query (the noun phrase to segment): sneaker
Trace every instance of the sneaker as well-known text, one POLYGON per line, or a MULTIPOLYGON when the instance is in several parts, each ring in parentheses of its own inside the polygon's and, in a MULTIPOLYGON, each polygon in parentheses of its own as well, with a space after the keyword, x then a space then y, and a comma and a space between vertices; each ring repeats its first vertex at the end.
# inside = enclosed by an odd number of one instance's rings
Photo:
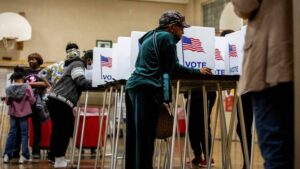
MULTIPOLYGON (((199 167, 202 168, 206 168, 207 166, 208 165, 206 160, 201 160, 200 164, 199 162, 199 167)), ((211 159, 211 167, 214 167, 215 165, 215 163, 213 159, 211 159)))
POLYGON ((68 164, 68 162, 65 158, 64 156, 60 157, 55 157, 54 169, 55 168, 66 168, 68 164))
POLYGON ((8 155, 6 154, 5 153, 3 160, 4 163, 8 163, 9 161, 10 160, 8 155))
POLYGON ((202 161, 201 158, 195 158, 191 161, 188 161, 187 164, 190 164, 192 162, 193 165, 199 165, 200 161, 202 161))
POLYGON ((25 162, 31 162, 33 160, 29 159, 28 159, 22 155, 21 154, 19 161, 20 165, 21 164, 25 162))

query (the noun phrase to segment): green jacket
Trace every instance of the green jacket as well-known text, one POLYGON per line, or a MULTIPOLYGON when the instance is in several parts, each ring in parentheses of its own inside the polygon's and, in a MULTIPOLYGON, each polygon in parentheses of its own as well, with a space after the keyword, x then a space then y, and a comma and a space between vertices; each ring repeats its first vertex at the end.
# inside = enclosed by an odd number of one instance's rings
POLYGON ((126 88, 127 89, 133 88, 142 85, 147 85, 157 87, 159 88, 162 87, 162 78, 163 74, 173 75, 178 73, 182 74, 186 73, 189 74, 200 73, 199 69, 193 69, 185 67, 179 64, 177 56, 176 43, 178 42, 172 34, 164 30, 159 29, 157 30, 147 32, 143 37, 139 39, 140 46, 138 56, 135 65, 135 70, 127 81, 126 88), (158 63, 158 58, 155 53, 153 37, 154 31, 156 31, 156 40, 160 61, 158 63), (159 69, 161 64, 161 70, 159 69))

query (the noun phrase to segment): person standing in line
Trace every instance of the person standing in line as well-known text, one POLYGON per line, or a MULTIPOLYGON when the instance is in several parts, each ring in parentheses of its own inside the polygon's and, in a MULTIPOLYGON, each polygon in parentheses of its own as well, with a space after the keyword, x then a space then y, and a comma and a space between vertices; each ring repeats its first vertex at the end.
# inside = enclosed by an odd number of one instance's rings
POLYGON ((9 79, 13 82, 6 90, 6 104, 10 107, 8 112, 10 116, 10 128, 5 148, 3 163, 8 163, 13 156, 13 150, 16 136, 18 127, 20 130, 22 149, 22 152, 20 156, 19 163, 23 163, 30 160, 30 155, 28 147, 28 117, 32 112, 31 107, 35 102, 36 100, 33 93, 32 89, 28 83, 24 83, 24 69, 17 66, 14 68, 14 72, 9 79))
POLYGON ((53 85, 60 79, 63 73, 64 65, 64 60, 57 62, 53 64, 49 65, 41 70, 38 75, 39 77, 43 79, 49 83, 50 88, 47 89, 50 90, 53 85))
MULTIPOLYGON (((41 69, 41 67, 40 67, 43 63, 43 59, 41 55, 37 53, 30 53, 32 54, 28 55, 28 60, 29 68, 25 69, 23 74, 25 79, 25 82, 29 84, 32 88, 34 95, 36 98, 36 103, 32 105, 32 109, 31 107, 32 112, 31 116, 32 120, 33 130, 34 135, 33 136, 32 155, 33 159, 40 159, 41 157, 40 152, 41 132, 41 128, 40 111, 42 111, 41 107, 37 106, 41 102, 42 98, 45 93, 48 86, 48 84, 41 79, 37 75, 41 69)), ((19 156, 21 141, 20 129, 18 127, 17 130, 16 139, 15 143, 13 157, 18 158, 19 156)))
POLYGON ((239 94, 242 95, 247 93, 251 94, 257 130, 259 145, 263 157, 265 161, 264 165, 266 169, 294 169, 294 89, 293 54, 293 29, 292 0, 274 0, 270 1, 262 0, 232 0, 236 14, 242 18, 248 20, 248 24, 244 48, 244 56, 242 73, 239 84, 239 94))
MULTIPOLYGON (((39 77, 43 79, 48 82, 50 87, 47 89, 50 91, 52 86, 60 79, 63 74, 64 70, 64 62, 66 61, 60 61, 43 68, 39 73, 39 77)), ((82 59, 86 64, 85 75, 86 79, 91 80, 92 67, 93 59, 93 50, 89 50, 82 52, 84 53, 84 57, 83 55, 82 59)), ((91 148, 91 154, 96 154, 95 148, 91 148)), ((84 153, 84 150, 82 150, 82 153, 84 153)), ((48 154, 48 159, 49 157, 49 152, 48 154)), ((52 161, 51 158, 50 161, 52 161)))
POLYGON ((43 97, 46 92, 46 88, 48 87, 48 84, 40 78, 39 79, 38 74, 41 69, 41 67, 40 67, 43 63, 43 59, 41 55, 37 53, 33 53, 28 56, 28 60, 29 68, 25 70, 24 77, 25 75, 25 81, 29 83, 32 88, 37 101, 35 105, 32 106, 32 116, 33 134, 33 138, 32 153, 33 159, 40 159, 41 157, 40 151, 41 137, 41 123, 40 116, 41 108, 37 106, 42 100, 43 97))
MULTIPOLYGON (((247 93, 241 96, 242 103, 243 107, 243 111, 244 119, 247 144, 249 161, 250 161, 252 144, 252 132, 253 114, 252 101, 251 94, 247 93)), ((239 113, 237 108, 237 126, 236 131, 241 143, 241 147, 243 154, 244 163, 243 164, 243 169, 246 169, 245 157, 244 152, 245 151, 243 145, 242 135, 239 117, 239 113)), ((220 36, 224 37, 226 34, 233 33, 234 31, 229 29, 221 32, 220 36)))
POLYGON ((52 121, 52 130, 50 148, 49 160, 55 161, 54 168, 60 168, 67 167, 68 163, 65 157, 66 152, 69 142, 71 136, 72 138, 74 128, 74 124, 73 109, 76 105, 83 90, 86 90, 91 87, 91 81, 86 80, 84 71, 86 66, 85 62, 80 58, 77 44, 73 43, 68 43, 66 47, 67 57, 65 61, 64 67, 64 72, 62 76, 52 88, 48 95, 48 99, 46 103, 48 108, 50 112, 50 116, 52 121))
MULTIPOLYGON (((196 165, 202 168, 206 168, 207 166, 207 162, 205 154, 206 154, 205 145, 205 135, 204 116, 203 97, 203 92, 201 91, 193 91, 191 94, 191 105, 190 109, 189 126, 189 138, 191 145, 192 151, 193 149, 194 159, 190 162, 192 162, 192 164, 196 165)), ((208 144, 210 148, 211 146, 211 138, 210 117, 212 110, 216 97, 216 92, 207 92, 208 108, 208 140, 208 144)), ((213 159, 211 161, 211 166, 215 166, 215 163, 213 159)))
POLYGON ((177 56, 176 45, 182 37, 184 28, 189 27, 185 22, 185 18, 178 11, 165 11, 159 19, 159 27, 148 32, 142 37, 139 40, 140 47, 137 59, 135 65, 135 70, 127 81, 125 98, 126 104, 126 142, 125 165, 125 169, 152 169, 153 167, 152 162, 157 125, 160 112, 160 106, 164 103, 169 103, 171 100, 170 78, 169 80, 170 75, 174 75, 179 73, 186 74, 211 74, 211 69, 207 68, 197 69, 188 68, 180 65, 177 56))

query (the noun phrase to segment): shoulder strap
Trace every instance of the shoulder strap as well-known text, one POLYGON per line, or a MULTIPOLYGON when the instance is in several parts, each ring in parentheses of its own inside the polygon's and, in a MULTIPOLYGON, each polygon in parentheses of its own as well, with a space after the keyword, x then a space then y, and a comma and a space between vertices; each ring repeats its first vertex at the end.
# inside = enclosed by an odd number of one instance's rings
POLYGON ((161 65, 160 60, 158 49, 156 37, 156 32, 154 29, 153 38, 153 43, 155 54, 158 60, 160 72, 163 73, 161 65))

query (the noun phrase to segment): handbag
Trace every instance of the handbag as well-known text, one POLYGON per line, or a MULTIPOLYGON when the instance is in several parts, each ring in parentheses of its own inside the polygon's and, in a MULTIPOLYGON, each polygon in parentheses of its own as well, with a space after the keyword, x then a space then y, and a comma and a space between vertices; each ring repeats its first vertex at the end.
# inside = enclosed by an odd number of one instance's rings
POLYGON ((171 137, 173 132, 173 122, 174 118, 171 111, 170 107, 171 106, 165 103, 162 103, 160 106, 160 113, 157 125, 156 134, 156 138, 159 139, 165 139, 171 137))
POLYGON ((50 114, 46 104, 46 102, 42 97, 41 95, 37 94, 36 107, 39 111, 39 118, 41 122, 43 122, 47 120, 50 116, 50 114))
MULTIPOLYGON (((170 104, 163 102, 162 103, 160 106, 160 112, 156 130, 156 138, 159 139, 165 139, 172 136, 173 132, 173 125, 174 117, 173 117, 170 104)), ((161 74, 162 74, 162 80, 163 90, 164 96, 163 94, 164 100, 169 100, 169 76, 167 73, 163 74, 162 68, 160 62, 160 61, 157 44, 156 39, 156 33, 154 30, 153 38, 153 42, 154 46, 155 54, 157 57, 161 74)))

